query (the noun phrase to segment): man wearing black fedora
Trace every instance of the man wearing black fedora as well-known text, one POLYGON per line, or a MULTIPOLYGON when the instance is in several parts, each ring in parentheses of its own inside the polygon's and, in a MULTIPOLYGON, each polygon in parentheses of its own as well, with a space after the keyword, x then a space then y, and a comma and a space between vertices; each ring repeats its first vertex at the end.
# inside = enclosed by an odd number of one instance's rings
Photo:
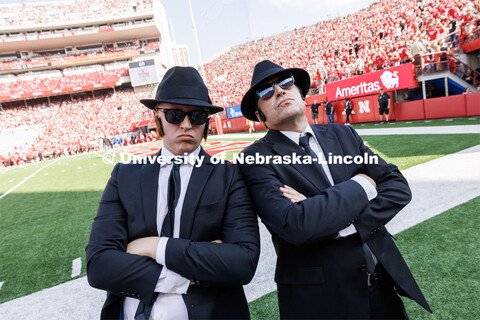
POLYGON ((200 145, 201 139, 207 137, 209 116, 224 109, 212 105, 207 89, 196 69, 189 67, 173 67, 167 71, 158 87, 155 99, 145 99, 140 102, 154 111, 159 134, 163 137, 163 147, 155 156, 173 160, 143 164, 116 164, 101 199, 96 217, 93 222, 89 242, 86 248, 88 282, 94 287, 107 291, 107 298, 101 313, 101 319, 240 319, 249 318, 248 306, 242 286, 251 280, 255 272, 259 256, 259 237, 257 219, 247 190, 239 169, 231 164, 214 164, 200 145), (202 162, 192 162, 193 157, 204 158, 202 162), (188 160, 176 162, 177 158, 188 160))
POLYGON ((277 284, 280 318, 285 319, 406 319, 407 315, 399 294, 410 297, 430 312, 429 306, 385 226, 411 199, 411 193, 406 181, 396 166, 387 163, 379 157, 371 163, 329 164, 323 161, 330 156, 353 157, 365 154, 375 156, 351 127, 333 124, 323 125, 309 125, 305 114, 306 104, 304 100, 309 88, 310 80, 308 73, 304 70, 296 68, 285 69, 266 59, 255 66, 250 88, 244 96, 241 103, 242 114, 248 119, 262 122, 269 130, 265 137, 244 149, 245 156, 279 157, 283 159, 292 159, 296 155, 313 159, 312 164, 289 161, 281 164, 260 163, 240 165, 258 214, 271 233, 277 256, 275 279, 277 284))

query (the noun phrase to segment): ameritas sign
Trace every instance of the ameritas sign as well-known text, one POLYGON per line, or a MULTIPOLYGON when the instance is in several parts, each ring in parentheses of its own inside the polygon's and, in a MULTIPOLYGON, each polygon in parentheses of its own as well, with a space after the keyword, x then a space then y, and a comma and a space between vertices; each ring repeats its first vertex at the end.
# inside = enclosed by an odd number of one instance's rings
POLYGON ((332 101, 368 95, 378 93, 381 88, 387 91, 397 90, 402 89, 416 87, 416 82, 414 76, 412 62, 395 67, 386 69, 347 79, 331 83, 327 83, 326 87, 327 93, 327 100, 332 101))

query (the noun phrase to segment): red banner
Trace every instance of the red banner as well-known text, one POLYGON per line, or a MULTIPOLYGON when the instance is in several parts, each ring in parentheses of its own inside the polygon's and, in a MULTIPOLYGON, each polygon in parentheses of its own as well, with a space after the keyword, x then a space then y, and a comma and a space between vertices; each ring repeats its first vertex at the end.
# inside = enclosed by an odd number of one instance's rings
POLYGON ((381 88, 387 91, 397 90, 401 89, 414 87, 416 85, 413 70, 413 64, 411 63, 402 65, 355 77, 331 83, 327 83, 326 87, 327 93, 327 100, 332 101, 341 100, 345 98, 350 98, 363 96, 378 93, 381 88))

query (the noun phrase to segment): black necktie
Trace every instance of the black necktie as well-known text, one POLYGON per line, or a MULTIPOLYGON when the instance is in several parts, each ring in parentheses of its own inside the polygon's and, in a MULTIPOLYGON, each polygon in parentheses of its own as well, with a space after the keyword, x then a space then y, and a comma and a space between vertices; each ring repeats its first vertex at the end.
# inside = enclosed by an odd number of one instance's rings
MULTIPOLYGON (((372 274, 375 272, 376 263, 374 254, 365 242, 362 246, 365 254, 367 271, 372 274)), ((313 150, 309 144, 309 139, 312 133, 306 133, 306 135, 300 137, 299 141, 299 145, 304 148, 306 153, 312 157, 312 159, 316 159, 320 160, 313 150)), ((321 173, 326 180, 329 181, 325 173, 321 164, 316 165, 320 170, 321 173)))
POLYGON ((312 162, 313 160, 314 165, 319 169, 321 177, 325 180, 330 184, 330 182, 327 176, 326 175, 322 165, 317 162, 322 159, 314 152, 309 143, 309 139, 311 135, 311 133, 306 133, 306 135, 302 136, 300 136, 299 141, 299 145, 305 149, 305 151, 308 155, 312 157, 312 162))
MULTIPOLYGON (((168 184, 167 194, 168 208, 167 214, 164 219, 161 232, 161 236, 168 237, 173 237, 174 229, 175 212, 175 208, 178 203, 179 198, 181 189, 181 182, 179 170, 181 164, 173 164, 173 166, 169 177, 168 184)), ((140 301, 135 314, 135 320, 148 320, 150 316, 154 303, 157 297, 158 293, 154 292, 153 300, 150 304, 146 304, 140 301)))
POLYGON ((134 319, 137 320, 149 320, 153 305, 156 300, 158 293, 154 291, 153 299, 152 303, 148 304, 145 304, 141 301, 139 302, 134 319))
POLYGON ((169 177, 167 194, 168 208, 167 214, 163 222, 162 231, 162 236, 169 237, 173 237, 174 229, 175 213, 175 209, 177 205, 180 194, 181 188, 181 182, 179 170, 180 168, 180 164, 173 164, 173 166, 169 177))

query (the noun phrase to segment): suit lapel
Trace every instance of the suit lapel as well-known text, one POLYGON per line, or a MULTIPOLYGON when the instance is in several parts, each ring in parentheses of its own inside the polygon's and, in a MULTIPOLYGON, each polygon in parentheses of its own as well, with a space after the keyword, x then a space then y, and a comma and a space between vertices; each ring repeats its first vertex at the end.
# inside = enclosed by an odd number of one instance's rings
POLYGON ((204 156, 204 163, 199 167, 194 167, 190 179, 189 184, 187 188, 182 210, 180 229, 180 238, 190 238, 195 217, 196 207, 204 190, 208 179, 213 169, 213 166, 210 161, 210 156, 201 148, 199 156, 204 156))
MULTIPOLYGON (((321 126, 311 125, 312 128, 315 134, 317 139, 321 146, 327 161, 329 157, 329 153, 332 157, 339 155, 344 157, 344 153, 338 140, 337 136, 329 132, 327 126, 321 126)), ((349 179, 347 168, 344 164, 332 164, 328 165, 330 172, 335 183, 336 184, 349 179)))
MULTIPOLYGON (((296 153, 298 155, 303 156, 307 155, 304 150, 290 139, 278 131, 270 130, 265 137, 267 141, 273 143, 272 149, 281 156, 291 156, 293 157, 292 153, 296 153)), ((291 166, 294 168, 316 187, 316 189, 320 192, 330 185, 329 180, 322 179, 322 175, 319 168, 315 165, 310 165, 296 164, 292 163, 291 166)))
MULTIPOLYGON (((158 235, 157 225, 156 216, 157 218, 158 184, 160 165, 156 162, 152 164, 146 164, 142 166, 141 173, 141 187, 140 185, 143 209, 143 213, 145 217, 146 224, 150 235, 158 235)), ((156 156, 160 156, 160 150, 156 155, 156 156)))

